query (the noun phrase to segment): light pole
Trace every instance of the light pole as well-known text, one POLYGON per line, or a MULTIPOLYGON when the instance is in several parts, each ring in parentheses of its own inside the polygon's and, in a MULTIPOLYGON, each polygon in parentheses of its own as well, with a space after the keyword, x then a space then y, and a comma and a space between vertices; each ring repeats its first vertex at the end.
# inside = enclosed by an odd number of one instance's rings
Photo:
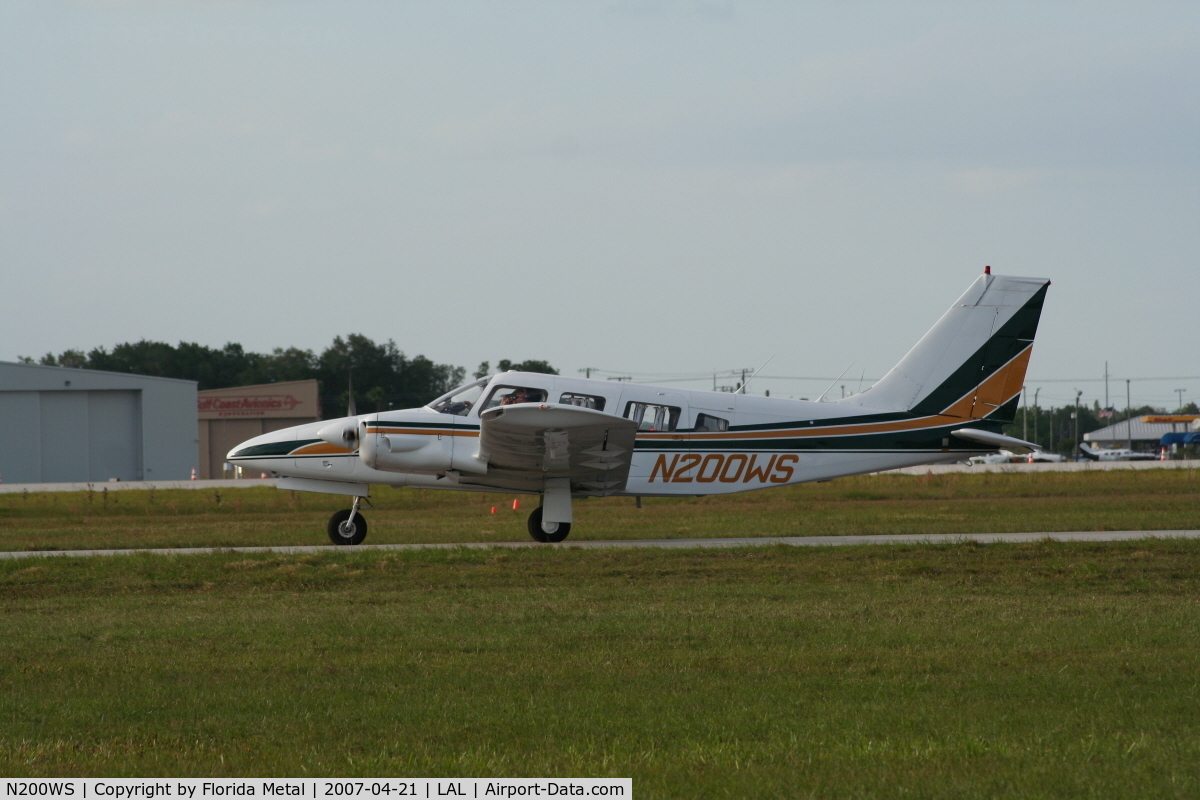
POLYGON ((1182 399, 1182 395, 1187 389, 1176 389, 1172 391, 1176 391, 1179 396, 1179 401, 1178 407, 1181 411, 1183 407, 1182 399))

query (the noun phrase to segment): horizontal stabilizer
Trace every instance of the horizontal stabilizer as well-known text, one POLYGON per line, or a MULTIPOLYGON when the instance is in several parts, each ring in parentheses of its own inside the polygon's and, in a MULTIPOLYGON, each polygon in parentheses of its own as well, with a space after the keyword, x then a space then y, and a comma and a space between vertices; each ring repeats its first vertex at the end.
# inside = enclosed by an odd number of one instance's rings
POLYGON ((952 431, 952 435, 965 440, 999 449, 1006 449, 1016 453, 1027 453, 1039 449, 1036 444, 1001 434, 973 428, 964 428, 952 431))

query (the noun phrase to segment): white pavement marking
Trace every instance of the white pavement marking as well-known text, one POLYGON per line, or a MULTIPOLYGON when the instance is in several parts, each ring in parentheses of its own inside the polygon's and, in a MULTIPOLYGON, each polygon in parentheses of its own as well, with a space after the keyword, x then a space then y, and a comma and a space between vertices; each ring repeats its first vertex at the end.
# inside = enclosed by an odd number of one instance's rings
POLYGON ((983 543, 1001 542, 1016 543, 1047 540, 1062 542, 1107 542, 1146 539, 1200 539, 1200 530, 1155 530, 1145 531, 1050 532, 959 534, 889 535, 686 539, 579 541, 556 544, 542 544, 531 541, 480 543, 379 544, 375 545, 340 546, 334 545, 306 546, 125 549, 58 551, 0 551, 0 560, 58 556, 76 557, 145 554, 176 556, 224 553, 269 553, 288 554, 377 552, 432 549, 554 548, 561 549, 623 549, 646 548, 669 549, 753 547, 777 545, 800 546, 829 546, 911 544, 949 544, 969 541, 983 543))

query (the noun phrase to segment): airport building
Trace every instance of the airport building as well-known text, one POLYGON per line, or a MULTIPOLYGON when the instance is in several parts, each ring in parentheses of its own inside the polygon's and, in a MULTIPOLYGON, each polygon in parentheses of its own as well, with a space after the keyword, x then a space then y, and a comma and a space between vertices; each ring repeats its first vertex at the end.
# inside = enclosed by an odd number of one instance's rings
POLYGON ((197 382, 113 372, 0 362, 0 480, 9 483, 187 480, 196 466, 198 436, 196 416, 197 382))
MULTIPOLYGON (((235 478, 231 466, 225 462, 225 456, 233 447, 255 436, 320 419, 318 382, 314 379, 207 390, 198 392, 200 472, 201 479, 235 478)), ((260 477, 259 472, 241 477, 260 477)))
POLYGON ((1194 426, 1198 420, 1196 415, 1146 415, 1117 423, 1083 435, 1083 439, 1091 445, 1101 447, 1131 447, 1135 450, 1156 451, 1164 434, 1188 432, 1194 430, 1194 426))

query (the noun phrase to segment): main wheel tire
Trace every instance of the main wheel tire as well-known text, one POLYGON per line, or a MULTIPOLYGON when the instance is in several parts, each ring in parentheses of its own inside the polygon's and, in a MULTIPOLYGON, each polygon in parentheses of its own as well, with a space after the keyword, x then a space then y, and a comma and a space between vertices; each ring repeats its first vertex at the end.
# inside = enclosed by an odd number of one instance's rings
POLYGON ((330 539, 336 545, 357 545, 362 543, 366 537, 368 528, 366 519, 359 513, 355 513, 353 521, 349 521, 351 514, 351 509, 344 509, 336 512, 332 515, 327 524, 327 532, 330 539))
POLYGON ((542 520, 543 510, 540 506, 531 513, 528 519, 528 530, 532 538, 536 541, 546 543, 556 543, 565 540, 569 534, 571 527, 571 523, 557 523, 556 529, 551 533, 547 533, 542 527, 542 520))

